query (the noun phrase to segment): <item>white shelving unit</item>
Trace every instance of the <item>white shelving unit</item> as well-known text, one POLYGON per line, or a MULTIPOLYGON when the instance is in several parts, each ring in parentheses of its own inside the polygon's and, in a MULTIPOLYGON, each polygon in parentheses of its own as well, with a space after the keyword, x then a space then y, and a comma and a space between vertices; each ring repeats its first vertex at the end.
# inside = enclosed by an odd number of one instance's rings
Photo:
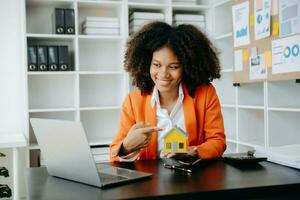
MULTIPOLYGON (((164 13, 166 23, 172 24, 174 14, 198 14, 205 15, 205 31, 219 50, 222 69, 222 77, 214 82, 221 102, 225 125, 228 147, 226 153, 233 152, 240 152, 253 149, 255 145, 264 146, 275 146, 296 143, 300 143, 300 135, 297 131, 300 127, 300 100, 300 85, 293 80, 268 82, 249 83, 234 87, 232 75, 233 71, 232 24, 231 12, 232 0, 198 0, 196 5, 191 5, 174 3, 170 0, 100 0, 96 1, 82 0, 26 0, 26 32, 25 39, 28 44, 65 45, 69 46, 74 71, 64 72, 26 72, 26 85, 28 97, 28 116, 27 121, 28 127, 26 134, 30 142, 28 150, 28 166, 38 166, 39 148, 28 120, 31 117, 52 118, 82 121, 84 127, 91 146, 108 146, 116 133, 121 104, 125 96, 131 89, 129 75, 123 71, 123 57, 126 41, 129 36, 129 14, 134 11, 164 13), (81 24, 86 16, 116 17, 120 19, 120 34, 115 36, 109 35, 83 35, 81 31, 81 24), (53 34, 52 19, 53 8, 73 8, 75 12, 75 35, 59 35, 53 34)), ((27 67, 27 61, 24 61, 24 67, 27 67)))
POLYGON ((295 82, 295 80, 277 81, 268 81, 253 83, 244 83, 234 88, 232 79, 233 67, 232 25, 231 8, 233 0, 215 0, 212 6, 213 11, 214 43, 219 48, 220 54, 220 59, 222 67, 222 76, 220 80, 214 81, 221 103, 224 120, 227 139, 227 148, 226 153, 239 152, 244 152, 253 148, 257 145, 267 147, 277 146, 298 143, 300 143, 300 136, 299 132, 300 126, 300 100, 300 84, 295 82))
MULTIPOLYGON (((57 119, 75 120, 82 122, 87 135, 88 140, 91 146, 99 146, 105 148, 110 144, 116 133, 119 119, 120 108, 126 94, 132 89, 128 75, 123 69, 123 58, 126 42, 129 36, 129 14, 134 11, 153 12, 159 12, 164 14, 166 23, 173 24, 173 15, 177 13, 196 14, 205 15, 206 29, 207 33, 211 35, 212 25, 211 2, 207 0, 198 0, 196 5, 176 4, 169 0, 88 0, 26 0, 25 6, 26 20, 26 31, 25 40, 27 45, 31 44, 58 45, 67 45, 69 49, 72 65, 75 71, 61 72, 26 72, 26 84, 28 99, 28 117, 26 121, 28 128, 26 132, 29 141, 27 166, 31 167, 40 165, 40 153, 38 145, 32 129, 29 123, 29 118, 34 117, 57 119), (120 34, 115 36, 111 35, 83 35, 81 31, 81 26, 86 16, 101 17, 117 17, 120 21, 120 34), (57 35, 53 33, 52 16, 55 8, 70 8, 74 9, 75 15, 75 35, 57 35)), ((24 65, 27 69, 27 60, 25 60, 24 65)), ((25 49, 23 54, 27 55, 27 49, 25 49)))
MULTIPOLYGON (((24 179, 24 164, 23 166, 24 159, 23 150, 26 146, 26 141, 24 135, 10 133, 6 134, 0 134, 0 152, 6 156, 0 158, 0 167, 5 167, 8 171, 9 177, 0 176, 0 184, 8 185, 12 192, 12 198, 15 199, 21 199, 25 195, 23 190, 24 186, 23 187, 24 179)), ((6 199, 11 199, 11 198, 3 198, 6 199)))

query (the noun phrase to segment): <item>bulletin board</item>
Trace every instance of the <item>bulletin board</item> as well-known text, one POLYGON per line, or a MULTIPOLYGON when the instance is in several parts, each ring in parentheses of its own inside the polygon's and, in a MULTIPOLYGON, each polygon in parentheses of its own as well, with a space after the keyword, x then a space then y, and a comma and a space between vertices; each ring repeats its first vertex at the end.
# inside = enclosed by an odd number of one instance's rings
MULTIPOLYGON (((267 80, 273 81, 276 80, 281 80, 300 79, 300 71, 298 72, 279 73, 273 74, 272 71, 272 41, 275 40, 280 39, 279 34, 279 12, 272 12, 272 7, 271 7, 270 30, 270 36, 255 41, 254 22, 254 0, 234 0, 233 5, 237 5, 249 1, 249 33, 250 43, 246 45, 235 47, 233 46, 233 80, 234 83, 238 83, 259 82, 267 80), (250 78, 250 63, 249 59, 251 56, 251 49, 256 46, 257 51, 257 55, 263 55, 264 59, 264 64, 266 71, 266 76, 262 78, 250 78), (235 53, 238 49, 242 51, 242 70, 236 70, 235 53)), ((295 34, 287 37, 295 36, 300 34, 295 34)), ((235 33, 233 32, 233 38, 235 33)), ((273 3, 273 0, 270 1, 273 3)))

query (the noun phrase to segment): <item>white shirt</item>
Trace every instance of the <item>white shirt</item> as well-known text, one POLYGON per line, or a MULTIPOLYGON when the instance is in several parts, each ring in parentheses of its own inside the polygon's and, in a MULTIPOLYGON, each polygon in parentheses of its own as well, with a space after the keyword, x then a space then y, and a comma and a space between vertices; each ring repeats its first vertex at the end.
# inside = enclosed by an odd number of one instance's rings
POLYGON ((179 127, 183 130, 185 131, 185 129, 184 116, 182 102, 183 104, 184 95, 182 86, 180 83, 178 91, 178 98, 176 103, 169 115, 167 109, 162 108, 160 104, 159 96, 159 92, 155 86, 153 92, 151 99, 151 106, 154 107, 156 102, 156 109, 157 127, 162 128, 163 128, 163 130, 158 132, 157 142, 158 142, 157 150, 159 156, 163 148, 163 140, 166 135, 175 125, 179 127))
MULTIPOLYGON (((161 108, 158 89, 155 86, 151 97, 151 104, 152 108, 156 105, 156 109, 157 127, 162 128, 163 128, 163 130, 158 132, 157 142, 158 144, 157 146, 158 158, 163 148, 163 139, 164 137, 175 125, 185 131, 184 115, 182 102, 183 104, 184 95, 182 86, 180 83, 178 91, 178 97, 177 101, 170 114, 169 116, 167 109, 161 108)), ((137 151, 131 153, 125 156, 123 156, 119 157, 120 161, 127 162, 131 162, 136 160, 139 155, 140 151, 141 150, 137 150, 137 151)))

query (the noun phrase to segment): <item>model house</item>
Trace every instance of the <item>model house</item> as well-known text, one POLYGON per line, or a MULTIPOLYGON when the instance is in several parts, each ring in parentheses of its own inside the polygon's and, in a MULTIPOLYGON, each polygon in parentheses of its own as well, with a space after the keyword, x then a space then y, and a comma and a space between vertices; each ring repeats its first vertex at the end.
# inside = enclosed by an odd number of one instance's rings
POLYGON ((187 148, 188 134, 178 127, 175 126, 168 132, 164 138, 164 146, 163 151, 166 153, 185 153, 187 152, 187 148))

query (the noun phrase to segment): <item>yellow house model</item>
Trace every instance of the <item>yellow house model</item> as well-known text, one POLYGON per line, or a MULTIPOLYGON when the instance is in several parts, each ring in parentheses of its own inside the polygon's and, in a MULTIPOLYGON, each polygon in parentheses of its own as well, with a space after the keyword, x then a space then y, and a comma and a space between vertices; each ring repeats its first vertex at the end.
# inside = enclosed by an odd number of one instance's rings
POLYGON ((163 144, 164 144, 163 148, 163 152, 166 153, 186 153, 187 151, 188 134, 178 127, 175 126, 165 135, 163 139, 164 139, 163 144))

